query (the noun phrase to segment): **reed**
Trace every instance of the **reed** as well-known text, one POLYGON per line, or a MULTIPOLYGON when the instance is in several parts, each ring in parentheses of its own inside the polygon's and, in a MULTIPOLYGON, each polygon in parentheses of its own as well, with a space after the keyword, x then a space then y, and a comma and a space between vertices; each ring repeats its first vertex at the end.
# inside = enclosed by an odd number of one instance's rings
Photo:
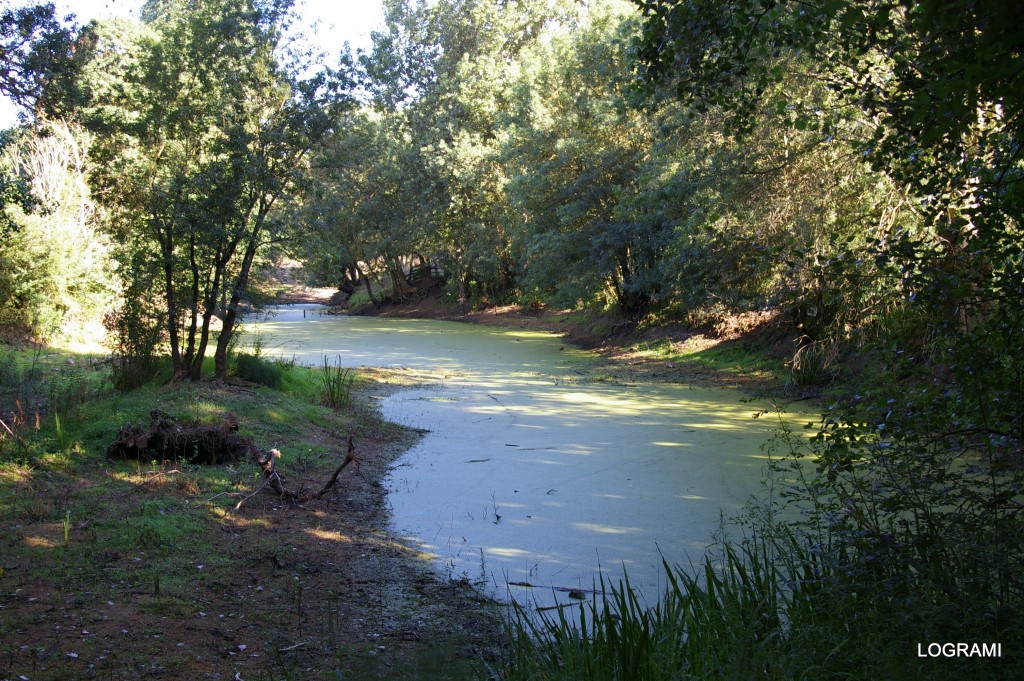
POLYGON ((340 355, 337 359, 337 363, 333 365, 325 355, 322 359, 322 371, 320 375, 323 391, 323 404, 333 409, 345 408, 350 404, 355 377, 355 373, 348 367, 342 366, 340 355))

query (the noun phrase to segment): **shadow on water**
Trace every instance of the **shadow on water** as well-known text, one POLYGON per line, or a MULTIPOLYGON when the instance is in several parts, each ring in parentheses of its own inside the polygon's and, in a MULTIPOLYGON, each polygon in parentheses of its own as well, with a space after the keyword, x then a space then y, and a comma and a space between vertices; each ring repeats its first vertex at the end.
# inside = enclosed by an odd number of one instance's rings
POLYGON ((437 557, 438 566, 453 576, 488 585, 493 594, 550 605, 592 588, 600 571, 614 582, 627 570, 632 586, 653 603, 664 587, 662 555, 673 563, 698 563, 723 516, 730 517, 759 489, 770 424, 753 418, 754 408, 737 392, 669 384, 626 386, 582 382, 583 371, 596 360, 586 353, 563 346, 558 336, 439 321, 318 316, 314 309, 290 308, 268 322, 249 327, 262 336, 264 351, 316 366, 324 354, 351 366, 394 366, 443 372, 441 383, 400 391, 384 400, 382 410, 388 419, 430 432, 398 461, 387 479, 394 531, 437 557))

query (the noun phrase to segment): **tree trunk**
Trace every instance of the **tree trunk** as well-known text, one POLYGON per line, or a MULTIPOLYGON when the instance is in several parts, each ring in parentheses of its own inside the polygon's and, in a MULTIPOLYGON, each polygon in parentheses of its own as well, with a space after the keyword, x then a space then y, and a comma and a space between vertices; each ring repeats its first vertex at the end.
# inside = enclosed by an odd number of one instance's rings
POLYGON ((364 285, 371 302, 375 308, 379 308, 381 304, 374 294, 372 288, 369 273, 363 273, 357 262, 356 264, 357 270, 364 285))
POLYGON ((227 367, 227 349, 230 344, 238 314, 238 307, 247 290, 248 281, 257 250, 265 212, 261 211, 255 219, 255 223, 249 236, 245 254, 228 303, 221 331, 215 352, 215 377, 219 379, 226 379, 227 367))
POLYGON ((204 302, 203 319, 198 347, 189 374, 190 380, 197 381, 201 378, 203 361, 205 356, 206 348, 208 347, 210 327, 220 292, 223 268, 219 262, 214 276, 214 280, 204 302))

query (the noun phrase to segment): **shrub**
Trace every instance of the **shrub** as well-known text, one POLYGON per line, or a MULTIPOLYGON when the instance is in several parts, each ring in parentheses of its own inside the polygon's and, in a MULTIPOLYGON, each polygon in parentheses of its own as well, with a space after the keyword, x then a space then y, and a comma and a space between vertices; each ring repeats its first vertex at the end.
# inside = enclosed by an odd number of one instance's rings
POLYGON ((235 356, 235 375, 245 380, 275 389, 280 389, 282 385, 282 375, 281 368, 275 363, 255 355, 242 353, 235 356))
POLYGON ((790 383, 798 387, 811 387, 823 385, 835 378, 837 371, 838 350, 836 345, 819 341, 815 341, 801 346, 794 355, 790 363, 790 383))

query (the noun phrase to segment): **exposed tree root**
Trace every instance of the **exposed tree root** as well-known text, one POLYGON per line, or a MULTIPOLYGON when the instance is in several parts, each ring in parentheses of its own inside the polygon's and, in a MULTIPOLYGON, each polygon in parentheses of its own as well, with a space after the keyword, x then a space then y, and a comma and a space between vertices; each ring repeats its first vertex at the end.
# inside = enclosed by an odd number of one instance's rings
MULTIPOLYGON (((330 479, 319 492, 311 493, 291 490, 285 487, 282 475, 276 470, 274 460, 280 457, 280 452, 275 448, 264 454, 258 451, 253 455, 253 459, 263 470, 265 481, 264 486, 254 492, 252 496, 268 486, 276 492, 280 497, 302 503, 321 498, 336 484, 339 476, 344 469, 355 460, 353 435, 348 436, 348 450, 345 458, 336 470, 330 479)), ((245 497, 235 506, 236 511, 250 497, 245 497)))
POLYGON ((140 424, 123 425, 116 439, 108 446, 107 453, 110 458, 148 459, 155 456, 169 460, 183 460, 191 463, 208 464, 235 463, 248 459, 257 464, 263 471, 264 485, 236 503, 235 510, 239 509, 246 501, 268 487, 281 498, 298 503, 302 503, 321 498, 334 487, 342 471, 355 460, 353 435, 349 434, 347 456, 320 491, 314 493, 286 488, 282 474, 275 468, 275 460, 282 455, 276 448, 265 452, 257 447, 252 439, 238 434, 238 419, 232 414, 226 414, 219 423, 177 422, 172 416, 155 409, 151 414, 152 422, 148 429, 140 424))
POLYGON ((151 415, 151 425, 147 428, 141 424, 129 424, 121 427, 116 438, 107 448, 107 458, 116 458, 141 460, 156 457, 163 460, 182 461, 197 464, 211 464, 234 463, 254 457, 259 451, 252 439, 238 434, 238 418, 228 412, 218 423, 204 423, 193 421, 179 423, 171 416, 159 410, 152 410, 151 415))

